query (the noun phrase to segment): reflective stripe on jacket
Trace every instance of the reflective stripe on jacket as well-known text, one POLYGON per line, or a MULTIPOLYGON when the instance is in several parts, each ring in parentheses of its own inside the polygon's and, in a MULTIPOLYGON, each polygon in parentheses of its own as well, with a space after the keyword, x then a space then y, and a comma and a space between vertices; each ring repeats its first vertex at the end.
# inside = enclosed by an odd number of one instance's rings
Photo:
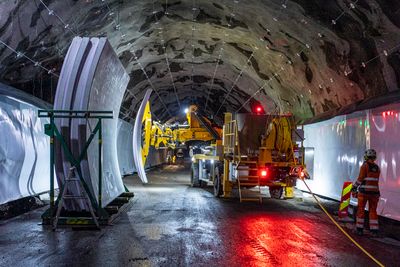
POLYGON ((362 193, 373 194, 379 194, 379 181, 380 171, 379 166, 374 163, 363 162, 365 163, 361 166, 359 176, 356 182, 355 181, 355 186, 358 186, 359 190, 362 193))

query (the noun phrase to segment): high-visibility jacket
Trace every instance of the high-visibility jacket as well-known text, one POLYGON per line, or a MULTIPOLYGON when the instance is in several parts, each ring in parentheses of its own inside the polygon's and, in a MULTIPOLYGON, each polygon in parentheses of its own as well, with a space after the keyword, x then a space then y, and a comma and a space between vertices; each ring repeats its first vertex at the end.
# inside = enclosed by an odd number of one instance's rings
POLYGON ((360 169, 360 172, 357 180, 354 184, 355 187, 358 187, 360 193, 371 194, 380 194, 379 189, 379 181, 380 171, 379 166, 374 163, 364 162, 360 169))

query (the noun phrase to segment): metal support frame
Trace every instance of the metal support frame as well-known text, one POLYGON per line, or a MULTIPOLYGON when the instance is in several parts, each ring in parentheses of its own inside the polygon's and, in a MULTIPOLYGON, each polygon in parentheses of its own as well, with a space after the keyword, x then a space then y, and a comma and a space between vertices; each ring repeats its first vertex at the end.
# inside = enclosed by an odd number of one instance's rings
MULTIPOLYGON (((38 110, 38 118, 50 118, 50 123, 45 125, 45 134, 50 137, 50 207, 42 216, 43 219, 49 219, 52 224, 56 218, 55 208, 61 200, 61 193, 55 200, 54 176, 55 154, 54 148, 55 140, 60 142, 62 149, 71 165, 71 167, 75 169, 79 180, 89 200, 90 209, 94 209, 97 210, 97 216, 102 220, 108 220, 109 214, 102 207, 102 119, 113 119, 113 111, 84 111, 62 110, 38 110), (98 121, 95 127, 91 132, 89 137, 85 144, 85 145, 78 158, 75 158, 57 127, 55 123, 55 118, 88 119, 97 119, 98 121), (99 173, 98 196, 98 203, 96 201, 83 177, 81 167, 81 162, 84 158, 90 145, 98 132, 98 147, 99 151, 98 162, 99 173)), ((66 217, 66 224, 80 224, 76 221, 82 221, 82 217, 66 217)), ((82 224, 98 224, 94 218, 90 223, 87 219, 82 224)), ((59 192, 63 192, 67 182, 66 180, 61 187, 59 192)))

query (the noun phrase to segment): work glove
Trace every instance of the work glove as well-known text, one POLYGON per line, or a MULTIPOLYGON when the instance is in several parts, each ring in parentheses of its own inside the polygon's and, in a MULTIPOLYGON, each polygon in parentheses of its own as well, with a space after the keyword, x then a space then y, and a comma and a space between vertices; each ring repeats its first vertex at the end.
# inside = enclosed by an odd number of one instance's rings
POLYGON ((358 189, 357 191, 357 186, 353 184, 352 187, 351 191, 354 193, 357 193, 358 189))
POLYGON ((357 198, 358 194, 358 187, 357 186, 353 184, 352 186, 351 193, 353 198, 357 198))

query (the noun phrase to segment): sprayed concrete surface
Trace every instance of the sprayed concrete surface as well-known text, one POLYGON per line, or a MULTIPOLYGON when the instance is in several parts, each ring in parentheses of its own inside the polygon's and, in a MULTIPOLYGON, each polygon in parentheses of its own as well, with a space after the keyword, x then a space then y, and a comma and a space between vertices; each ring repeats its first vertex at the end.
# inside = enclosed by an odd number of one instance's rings
MULTIPOLYGON (((140 186, 138 177, 128 177, 125 181, 130 189, 135 192, 135 197, 127 211, 122 214, 113 226, 104 227, 101 231, 61 229, 53 232, 40 225, 40 215, 44 209, 39 209, 21 216, 0 223, 0 266, 371 266, 375 264, 346 239, 321 212, 310 199, 305 197, 292 200, 276 200, 266 199, 262 205, 255 203, 240 203, 237 199, 227 200, 217 199, 210 193, 210 189, 189 187, 189 175, 187 169, 179 166, 169 166, 161 170, 150 171, 150 184, 140 186)), ((394 266, 400 262, 399 247, 398 242, 384 238, 373 239, 366 237, 354 237, 387 266, 394 266)))

